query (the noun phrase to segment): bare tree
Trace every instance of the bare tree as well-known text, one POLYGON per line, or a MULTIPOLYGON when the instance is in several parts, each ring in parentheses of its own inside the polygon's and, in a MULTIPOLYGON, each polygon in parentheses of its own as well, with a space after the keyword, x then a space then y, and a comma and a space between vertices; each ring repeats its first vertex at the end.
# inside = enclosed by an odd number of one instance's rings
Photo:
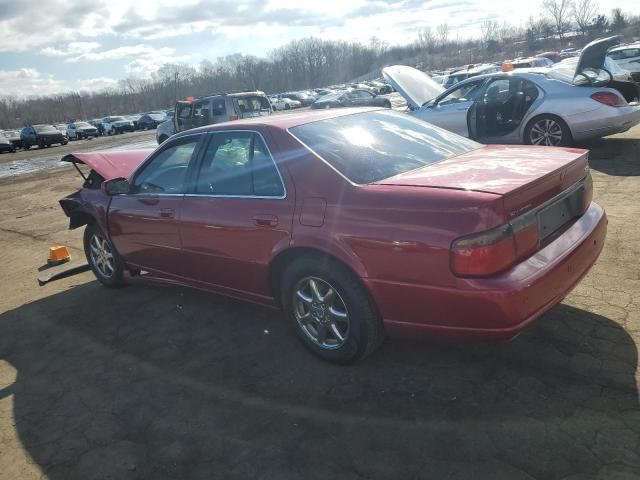
POLYGON ((418 43, 419 47, 431 53, 434 49, 436 44, 436 37, 430 27, 426 27, 421 31, 419 32, 418 37, 418 43))
POLYGON ((596 16, 598 9, 598 3, 594 0, 577 0, 573 8, 573 18, 582 35, 586 35, 593 20, 596 16))
POLYGON ((481 34, 482 42, 485 46, 485 47, 497 40, 500 27, 497 21, 489 19, 482 21, 480 28, 481 28, 481 34))
POLYGON ((440 46, 444 47, 448 42, 449 32, 449 28, 447 23, 444 23, 437 26, 437 34, 440 46))
POLYGON ((561 42, 563 39, 565 34, 569 27, 569 22, 570 14, 572 10, 573 2, 572 0, 544 0, 543 7, 551 17, 557 34, 561 42))

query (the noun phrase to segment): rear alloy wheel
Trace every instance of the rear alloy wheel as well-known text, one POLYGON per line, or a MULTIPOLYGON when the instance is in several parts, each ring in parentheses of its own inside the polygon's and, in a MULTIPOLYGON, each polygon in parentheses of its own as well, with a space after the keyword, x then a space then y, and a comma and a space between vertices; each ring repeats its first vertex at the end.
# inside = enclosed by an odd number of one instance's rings
POLYGON ((545 115, 534 119, 528 124, 525 130, 525 142, 530 145, 551 146, 567 146, 571 143, 569 130, 565 123, 557 117, 545 115))
POLYGON ((122 260, 110 241, 104 234, 100 228, 94 224, 88 224, 85 230, 84 237, 84 247, 87 260, 98 281, 109 288, 121 286, 123 283, 123 276, 124 268, 122 260))
POLYGON ((336 288, 323 279, 316 277, 305 277, 298 282, 294 290, 293 307, 294 315, 300 327, 304 333, 313 343, 322 348, 333 349, 341 347, 349 336, 349 315, 344 301, 337 292, 336 288))
POLYGON ((323 359, 340 364, 349 364, 363 358, 372 352, 381 344, 384 337, 382 322, 375 306, 360 279, 338 262, 313 256, 301 258, 290 264, 284 273, 281 286, 281 300, 286 315, 298 336, 309 350, 323 359))

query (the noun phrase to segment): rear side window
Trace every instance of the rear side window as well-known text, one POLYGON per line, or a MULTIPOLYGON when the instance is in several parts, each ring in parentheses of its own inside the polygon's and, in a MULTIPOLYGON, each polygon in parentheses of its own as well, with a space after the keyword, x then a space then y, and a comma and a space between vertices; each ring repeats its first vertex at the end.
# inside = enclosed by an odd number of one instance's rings
POLYGON ((374 111, 343 116, 297 126, 289 130, 292 134, 352 182, 359 184, 371 183, 403 173, 455 156, 480 148, 480 144, 405 114, 394 112, 374 111))
POLYGON ((251 112, 258 112, 268 110, 270 110, 270 105, 268 100, 266 97, 258 96, 251 96, 249 97, 239 97, 235 99, 236 104, 240 113, 251 112))
POLYGON ((251 132, 216 133, 204 156, 196 187, 196 193, 202 194, 232 196, 275 197, 280 197, 284 195, 284 186, 271 156, 264 142, 260 136, 251 132))

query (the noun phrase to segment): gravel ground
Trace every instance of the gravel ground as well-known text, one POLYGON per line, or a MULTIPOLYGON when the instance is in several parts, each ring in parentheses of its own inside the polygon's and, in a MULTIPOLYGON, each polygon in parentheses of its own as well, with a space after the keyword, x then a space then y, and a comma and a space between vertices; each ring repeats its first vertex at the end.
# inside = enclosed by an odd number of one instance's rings
POLYGON ((640 338, 640 127, 590 145, 596 200, 606 208, 610 221, 607 242, 599 261, 573 293, 512 342, 498 345, 389 341, 375 355, 352 367, 331 366, 308 354, 282 323, 279 313, 190 290, 139 284, 115 291, 101 288, 88 272, 38 289, 36 277, 50 245, 68 244, 78 264, 81 260, 81 231, 69 231, 57 200, 81 185, 76 172, 68 169, 0 181, 0 251, 3 255, 0 302, 0 479, 278 479, 470 479, 623 479, 640 477, 640 416, 637 367, 640 338))

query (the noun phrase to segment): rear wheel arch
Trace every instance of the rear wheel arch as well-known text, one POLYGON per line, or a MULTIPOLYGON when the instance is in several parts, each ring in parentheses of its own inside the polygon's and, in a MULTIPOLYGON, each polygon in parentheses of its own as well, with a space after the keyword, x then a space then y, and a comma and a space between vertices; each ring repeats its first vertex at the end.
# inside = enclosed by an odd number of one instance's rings
MULTIPOLYGON (((271 292, 276 302, 280 303, 281 283, 282 278, 287 266, 300 259, 305 258, 312 258, 321 261, 330 263, 334 262, 345 268, 355 277, 360 279, 364 273, 364 268, 360 265, 355 268, 347 262, 336 256, 314 247, 292 247, 278 253, 272 260, 269 266, 269 283, 271 292)), ((368 289, 365 284, 365 289, 368 289)))

